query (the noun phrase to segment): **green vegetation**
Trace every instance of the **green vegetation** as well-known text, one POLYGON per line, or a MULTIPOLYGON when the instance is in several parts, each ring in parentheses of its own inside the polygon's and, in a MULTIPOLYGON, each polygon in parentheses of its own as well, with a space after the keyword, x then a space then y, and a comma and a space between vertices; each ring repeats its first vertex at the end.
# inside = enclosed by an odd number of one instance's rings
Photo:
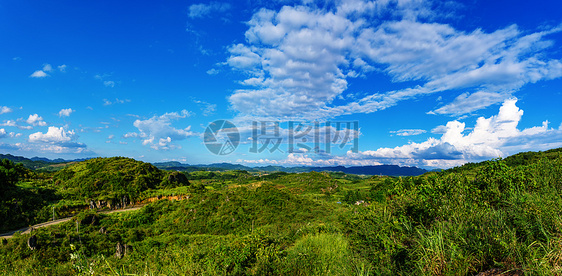
MULTIPOLYGON (((16 235, 0 245, 0 275, 38 274, 67 275, 83 274, 110 275, 472 275, 487 271, 521 273, 527 275, 560 275, 562 271, 562 149, 537 153, 527 153, 438 172, 430 172, 418 177, 365 177, 335 173, 279 173, 252 175, 245 171, 196 171, 184 174, 177 172, 163 172, 145 163, 123 158, 96 159, 78 163, 51 175, 22 171, 8 188, 26 191, 54 191, 53 204, 96 197, 125 195, 142 198, 161 198, 136 211, 108 214, 85 211, 68 222, 33 231, 38 241, 37 250, 30 250, 26 243, 30 235, 16 235), (122 245, 122 254, 116 254, 117 245, 122 245)), ((14 164, 7 164, 8 172, 14 164)))
POLYGON ((4 231, 29 225, 31 223, 35 222, 34 218, 39 215, 42 208, 48 201, 57 199, 52 191, 30 185, 26 180, 33 177, 33 172, 23 167, 23 164, 15 164, 4 158, 0 163, 0 231, 4 231))
POLYGON ((129 158, 115 157, 112 158, 96 158, 74 164, 63 169, 55 173, 52 179, 55 185, 60 186, 64 192, 64 197, 75 199, 112 200, 118 200, 126 196, 130 199, 139 199, 142 192, 152 189, 161 188, 171 188, 190 184, 184 174, 176 172, 170 172, 166 173, 158 169, 151 164, 138 161, 129 158))

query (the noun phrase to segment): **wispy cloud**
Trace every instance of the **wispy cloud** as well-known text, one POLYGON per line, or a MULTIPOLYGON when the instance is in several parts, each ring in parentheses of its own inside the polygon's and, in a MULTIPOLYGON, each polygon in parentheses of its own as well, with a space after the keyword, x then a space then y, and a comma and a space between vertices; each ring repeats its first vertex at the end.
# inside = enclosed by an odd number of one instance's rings
POLYGON ((104 85, 107 87, 113 87, 111 88, 115 87, 115 82, 113 81, 103 81, 104 85))
POLYGON ((109 80, 106 78, 111 77, 111 74, 97 74, 93 76, 95 77, 94 78, 102 82, 106 88, 107 87, 113 88, 115 87, 117 83, 116 82, 112 80, 109 80))
POLYGON ((419 129, 403 129, 395 131, 390 131, 390 133, 395 134, 399 136, 412 136, 419 135, 427 132, 425 131, 427 130, 419 129))
POLYGON ((208 4, 203 4, 205 3, 191 5, 189 8, 189 12, 188 16, 193 19, 195 18, 199 18, 206 17, 212 14, 213 13, 222 13, 229 10, 232 6, 228 3, 212 2, 208 4))
POLYGON ((9 113, 13 111, 12 109, 6 106, 0 106, 0 114, 2 114, 9 113))
POLYGON ((128 133, 124 135, 124 138, 139 137, 143 140, 141 144, 147 145, 156 150, 167 150, 181 147, 171 142, 183 140, 196 134, 190 131, 191 127, 189 126, 183 129, 179 129, 172 126, 172 121, 182 119, 191 116, 191 112, 183 109, 180 113, 176 112, 166 113, 160 116, 153 116, 152 118, 144 120, 135 120, 133 124, 139 131, 138 133, 128 133))
POLYGON ((234 92, 229 98, 232 107, 243 116, 247 115, 264 117, 317 119, 357 113, 369 113, 395 106, 401 101, 434 93, 464 93, 453 102, 434 110, 434 114, 460 115, 472 112, 503 101, 526 84, 562 77, 562 61, 549 58, 545 51, 553 45, 545 37, 561 30, 559 26, 537 32, 522 31, 515 25, 489 32, 478 29, 469 32, 458 30, 448 24, 437 22, 441 19, 439 11, 430 10, 431 5, 425 1, 373 2, 353 0, 339 2, 333 10, 319 10, 313 5, 285 6, 278 11, 262 9, 255 13, 248 23, 249 27, 245 34, 246 42, 232 45, 228 49, 230 55, 224 63, 246 76, 239 82, 248 87, 234 92), (348 80, 368 74, 373 71, 382 72, 394 83, 415 83, 408 88, 392 91, 377 92, 355 101, 337 105, 333 104, 334 100, 348 90, 348 80), (468 100, 476 105, 462 104, 468 100))
POLYGON ((18 127, 17 126, 17 122, 13 120, 4 120, 2 124, 0 124, 2 126, 18 127))
POLYGON ((113 101, 107 100, 108 99, 103 99, 103 105, 106 106, 112 105, 115 104, 121 104, 130 102, 132 100, 126 99, 122 100, 117 98, 113 101))
POLYGON ((207 102, 199 100, 193 99, 193 102, 197 104, 201 110, 203 115, 205 116, 209 116, 213 114, 216 110, 216 104, 211 104, 207 102))
POLYGON ((214 68, 212 68, 208 70, 205 72, 209 75, 217 75, 220 71, 214 68))

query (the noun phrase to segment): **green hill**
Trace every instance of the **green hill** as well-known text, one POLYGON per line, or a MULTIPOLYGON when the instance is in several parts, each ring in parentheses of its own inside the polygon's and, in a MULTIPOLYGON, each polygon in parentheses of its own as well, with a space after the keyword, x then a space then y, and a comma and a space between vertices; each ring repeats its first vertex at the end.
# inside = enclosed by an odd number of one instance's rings
POLYGON ((345 178, 339 173, 278 173, 256 176, 243 172, 198 172, 187 175, 198 189, 176 188, 164 188, 184 178, 179 175, 169 175, 145 163, 125 158, 109 158, 80 162, 57 173, 54 178, 56 188, 69 194, 82 192, 80 186, 98 188, 93 196, 116 195, 154 187, 164 194, 184 189, 183 197, 157 200, 137 211, 110 214, 82 213, 72 221, 55 226, 36 230, 37 250, 30 250, 26 244, 30 235, 17 235, 0 245, 0 275, 74 275, 78 274, 121 275, 562 275, 562 150, 556 149, 544 152, 522 153, 503 159, 496 159, 414 177, 393 177, 345 178))
POLYGON ((70 195, 75 198, 98 199, 119 199, 126 195, 131 199, 137 198, 141 192, 151 189, 159 188, 164 186, 169 187, 188 185, 189 183, 185 177, 172 177, 179 174, 178 172, 167 173, 160 170, 151 164, 124 157, 114 157, 110 158, 97 158, 84 161, 71 165, 61 170, 54 174, 53 178, 54 184, 64 189, 65 194, 70 195))
MULTIPOLYGON (((502 160, 507 166, 511 167, 527 165, 532 164, 544 159, 550 160, 562 158, 562 148, 558 148, 545 151, 531 152, 523 152, 512 155, 507 157, 502 160)), ((462 172, 472 174, 484 167, 490 161, 485 161, 477 163, 468 163, 461 166, 452 168, 444 171, 449 172, 454 172, 458 173, 462 172)))

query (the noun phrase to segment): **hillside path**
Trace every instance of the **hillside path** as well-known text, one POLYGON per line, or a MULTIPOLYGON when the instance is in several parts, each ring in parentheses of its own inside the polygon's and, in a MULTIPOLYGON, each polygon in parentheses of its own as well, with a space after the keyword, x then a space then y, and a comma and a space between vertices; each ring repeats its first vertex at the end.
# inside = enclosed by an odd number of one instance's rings
MULTIPOLYGON (((62 223, 72 219, 74 216, 70 217, 69 217, 52 221, 45 222, 41 223, 28 227, 0 234, 0 238, 5 238, 7 239, 12 238, 15 233, 19 231, 21 234, 25 234, 30 233, 31 229, 33 228, 35 229, 45 227, 62 223)), ((137 210, 143 207, 144 205, 138 205, 131 208, 112 210, 102 211, 97 213, 109 214, 110 213, 122 212, 131 211, 137 210)))

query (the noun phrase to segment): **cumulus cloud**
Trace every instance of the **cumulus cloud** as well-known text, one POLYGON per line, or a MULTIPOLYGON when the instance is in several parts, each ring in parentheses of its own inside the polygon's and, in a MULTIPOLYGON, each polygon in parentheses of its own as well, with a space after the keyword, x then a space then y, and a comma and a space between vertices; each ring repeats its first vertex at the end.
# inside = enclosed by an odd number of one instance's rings
POLYGON ((65 131, 63 127, 59 127, 61 128, 51 126, 48 129, 47 133, 37 132, 29 135, 29 141, 32 142, 57 143, 62 143, 71 141, 75 135, 74 131, 65 131))
POLYGON ((13 111, 12 109, 6 106, 0 106, 0 114, 2 114, 9 113, 13 111))
MULTIPOLYGON (((33 72, 30 76, 30 77, 37 78, 43 78, 49 76, 47 73, 48 72, 53 72, 54 70, 51 64, 45 64, 41 70, 37 70, 33 72)), ((66 67, 66 65, 60 65, 62 66, 58 66, 59 69, 62 73, 66 67)))
POLYGON ((0 131, 0 138, 4 138, 8 137, 13 138, 17 138, 21 136, 23 134, 19 133, 12 132, 8 133, 4 128, 1 128, 0 131))
POLYGON ((440 126, 434 129, 432 133, 442 133, 441 138, 430 138, 426 141, 421 143, 413 143, 393 148, 383 148, 355 153, 348 153, 349 157, 356 159, 393 160, 399 163, 417 165, 428 167, 449 167, 459 165, 469 161, 479 161, 492 158, 503 157, 524 150, 526 146, 522 141, 531 141, 535 144, 539 144, 544 148, 554 147, 562 144, 562 131, 548 128, 548 122, 544 122, 542 126, 519 130, 517 126, 524 112, 516 106, 517 99, 511 98, 503 102, 498 114, 488 118, 480 117, 471 132, 465 134, 466 127, 464 123, 457 121, 450 121, 444 126, 440 126))
POLYGON ((31 114, 33 115, 29 115, 28 119, 25 121, 29 124, 33 126, 46 126, 47 124, 43 119, 42 117, 37 114, 31 114))
POLYGON ((212 2, 208 4, 200 3, 202 4, 194 4, 189 7, 189 12, 188 16, 193 19, 196 18, 201 18, 206 17, 212 14, 213 13, 222 13, 229 10, 232 6, 228 3, 212 2))
POLYGON ((30 76, 30 77, 37 78, 43 78, 48 76, 49 75, 42 70, 36 70, 38 71, 34 71, 30 76))
POLYGON ((183 129, 179 129, 172 126, 172 121, 188 117, 192 114, 186 110, 182 110, 180 113, 176 112, 166 113, 160 116, 153 116, 152 118, 145 120, 135 120, 133 124, 139 130, 138 134, 129 133, 124 136, 125 138, 138 136, 143 140, 142 144, 147 145, 156 150, 167 150, 181 147, 171 142, 182 140, 195 135, 194 133, 190 131, 191 125, 183 129))
POLYGON ((43 151, 60 153, 71 152, 76 153, 80 153, 85 151, 86 147, 83 143, 76 142, 77 136, 73 130, 66 130, 62 127, 49 126, 47 133, 37 132, 29 135, 29 142, 38 144, 42 147, 40 149, 43 151))
POLYGON ((58 114, 59 117, 66 117, 70 116, 71 113, 75 111, 75 110, 70 109, 72 108, 68 108, 66 109, 61 109, 58 114))
POLYGON ((377 1, 346 0, 337 2, 335 9, 318 9, 312 4, 285 6, 278 10, 262 9, 256 12, 248 23, 248 29, 245 34, 245 42, 231 45, 228 49, 230 55, 224 63, 245 76, 240 83, 248 87, 234 92, 229 98, 232 107, 243 115, 264 117, 318 119, 356 113, 370 113, 396 105, 401 101, 434 93, 444 92, 461 94, 456 100, 432 111, 434 114, 461 115, 502 102, 526 84, 562 77, 562 61, 548 58, 546 51, 553 43, 547 40, 547 36, 560 31, 560 26, 536 32, 522 31, 515 25, 488 32, 478 28, 472 31, 461 31, 448 24, 438 22, 440 15, 427 1, 377 1), (335 105, 334 100, 348 90, 348 81, 373 71, 384 73, 392 82, 401 83, 411 82, 415 84, 400 90, 376 92, 352 102, 335 105))
POLYGON ((239 160, 243 162, 253 164, 283 164, 316 165, 364 165, 391 164, 432 168, 446 168, 461 165, 467 162, 476 162, 493 158, 502 157, 528 150, 545 150, 562 146, 562 124, 558 129, 548 128, 549 121, 543 122, 541 126, 532 127, 521 130, 517 127, 523 115, 523 111, 517 107, 515 98, 511 98, 504 101, 497 114, 488 118, 482 117, 478 118, 475 125, 471 131, 467 132, 466 124, 457 120, 450 121, 445 125, 434 128, 431 132, 442 134, 440 138, 432 137, 421 143, 410 142, 410 143, 392 148, 381 148, 374 150, 367 150, 356 152, 349 151, 343 156, 318 157, 308 153, 291 154, 284 160, 239 160))
POLYGON ((46 64, 44 65, 42 70, 46 72, 50 72, 54 70, 53 69, 52 65, 48 64, 46 64))

